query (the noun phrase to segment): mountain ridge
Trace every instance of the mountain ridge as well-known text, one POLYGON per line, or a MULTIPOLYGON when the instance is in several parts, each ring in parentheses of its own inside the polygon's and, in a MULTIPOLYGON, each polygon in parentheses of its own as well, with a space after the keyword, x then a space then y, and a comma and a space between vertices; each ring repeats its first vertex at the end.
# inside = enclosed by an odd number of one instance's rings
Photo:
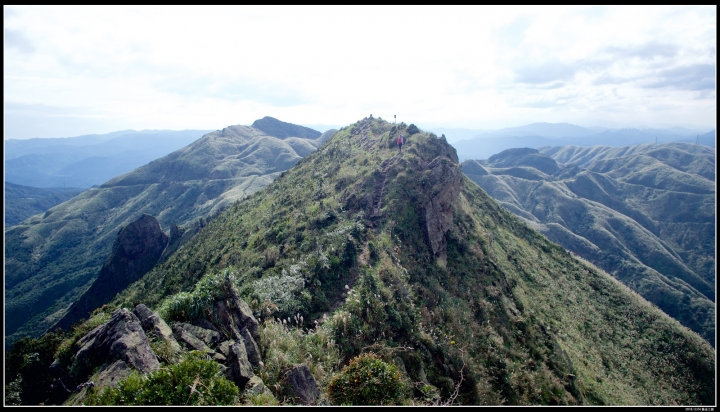
POLYGON ((69 200, 6 230, 6 320, 5 329, 6 345, 24 335, 36 336, 56 322, 68 307, 95 279, 109 253, 118 231, 145 213, 154 216, 163 227, 190 225, 198 218, 215 214, 233 201, 247 195, 268 184, 280 173, 301 158, 292 145, 305 154, 322 143, 323 134, 314 139, 289 138, 281 140, 249 126, 232 126, 208 134, 184 148, 110 180, 99 187, 89 189, 69 200), (222 149, 235 155, 222 155, 222 149))

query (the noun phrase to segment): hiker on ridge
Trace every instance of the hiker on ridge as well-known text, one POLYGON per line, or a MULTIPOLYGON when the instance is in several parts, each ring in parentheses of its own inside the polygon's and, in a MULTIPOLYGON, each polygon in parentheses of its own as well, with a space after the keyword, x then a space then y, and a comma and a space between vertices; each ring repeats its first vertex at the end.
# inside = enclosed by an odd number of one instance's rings
POLYGON ((403 134, 399 134, 397 141, 397 142, 399 149, 399 153, 401 153, 402 146, 404 142, 402 135, 403 134))

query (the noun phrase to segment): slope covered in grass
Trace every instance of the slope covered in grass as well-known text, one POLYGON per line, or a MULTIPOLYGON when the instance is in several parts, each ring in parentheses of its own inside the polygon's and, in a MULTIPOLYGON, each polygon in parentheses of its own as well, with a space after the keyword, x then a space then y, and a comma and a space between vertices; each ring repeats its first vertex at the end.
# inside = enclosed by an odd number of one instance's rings
POLYGON ((228 208, 166 261, 122 293, 105 310, 142 303, 166 313, 168 307, 189 318, 204 306, 182 306, 204 277, 232 270, 234 284, 260 320, 264 363, 257 372, 270 390, 288 363, 308 362, 323 392, 340 370, 359 354, 374 353, 399 371, 407 390, 393 402, 408 404, 474 404, 707 405, 715 403, 715 352, 708 343, 607 274, 556 245, 503 208, 482 189, 462 175, 455 151, 445 140, 421 131, 408 136, 408 127, 368 117, 344 129, 262 190, 228 208), (398 132, 407 135, 401 156, 394 143, 398 132))
POLYGON ((5 231, 5 336, 7 345, 22 336, 37 336, 60 319, 68 308, 94 281, 110 251, 119 230, 144 214, 155 216, 165 231, 173 225, 189 225, 199 218, 215 214, 231 203, 266 186, 277 176, 319 145, 324 139, 318 132, 315 139, 287 137, 280 139, 255 128, 246 126, 231 126, 208 134, 186 147, 128 173, 114 178, 97 188, 91 188, 74 198, 5 231))
POLYGON ((541 149, 512 149, 478 162, 473 160, 462 163, 465 173, 505 207, 556 242, 602 268, 688 327, 699 333, 714 345, 715 341, 715 150, 698 144, 669 143, 659 145, 641 145, 621 148, 568 146, 541 149))

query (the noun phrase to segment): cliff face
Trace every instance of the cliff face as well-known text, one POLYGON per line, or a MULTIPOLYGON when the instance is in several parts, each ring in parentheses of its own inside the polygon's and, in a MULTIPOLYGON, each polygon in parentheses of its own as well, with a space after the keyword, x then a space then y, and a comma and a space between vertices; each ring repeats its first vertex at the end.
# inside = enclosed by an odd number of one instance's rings
POLYGON ((423 217, 425 222, 425 232, 433 254, 444 260, 446 256, 446 245, 445 236, 447 232, 453 225, 453 219, 452 206, 460 191, 462 179, 462 173, 460 168, 457 164, 457 160, 453 161, 446 156, 439 156, 432 160, 423 172, 423 178, 427 181, 429 198, 425 201, 423 217))
POLYGON ((163 252, 168 244, 169 238, 162 230, 157 220, 149 215, 143 215, 137 220, 124 227, 119 233, 110 255, 103 266, 96 280, 91 286, 69 310, 65 316, 54 327, 66 329, 79 320, 88 316, 93 310, 110 301, 115 295, 140 278, 157 264, 163 252))

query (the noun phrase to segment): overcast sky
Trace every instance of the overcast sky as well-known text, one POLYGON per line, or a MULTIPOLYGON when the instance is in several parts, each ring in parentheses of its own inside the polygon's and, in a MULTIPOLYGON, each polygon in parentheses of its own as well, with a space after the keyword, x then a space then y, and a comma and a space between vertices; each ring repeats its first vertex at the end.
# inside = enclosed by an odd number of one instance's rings
POLYGON ((687 127, 712 130, 716 122, 716 6, 670 7, 647 6, 569 7, 287 7, 96 7, 4 6, 4 138, 64 137, 129 129, 218 129, 268 116, 299 124, 348 125, 370 114, 427 127, 494 129, 544 122, 611 127, 687 127))

